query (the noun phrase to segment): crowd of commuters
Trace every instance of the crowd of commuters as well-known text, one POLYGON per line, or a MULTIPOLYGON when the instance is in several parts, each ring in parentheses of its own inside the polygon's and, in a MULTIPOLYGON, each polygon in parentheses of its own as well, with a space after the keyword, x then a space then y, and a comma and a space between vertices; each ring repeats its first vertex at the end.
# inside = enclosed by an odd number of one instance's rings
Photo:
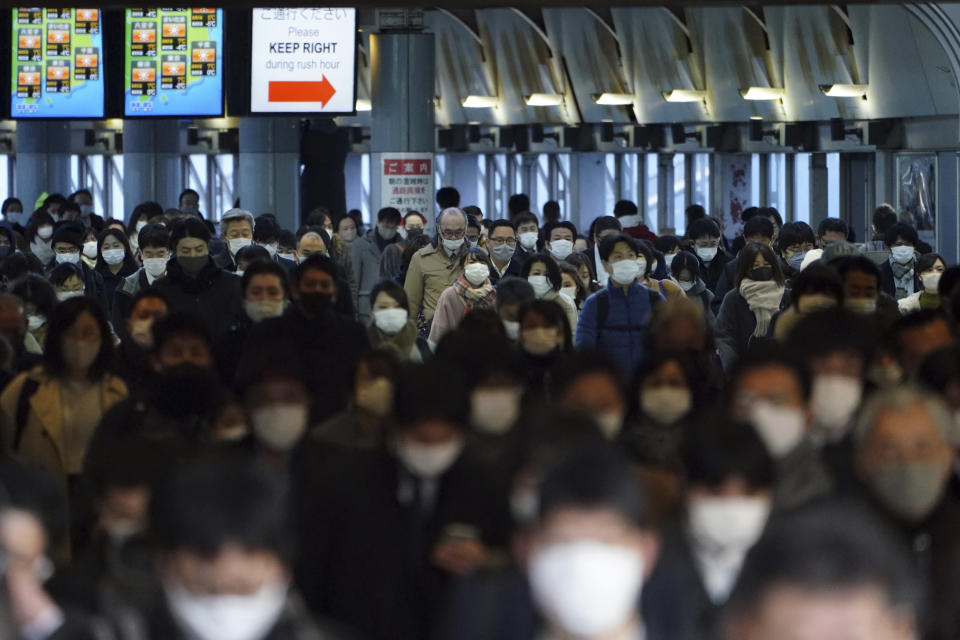
POLYGON ((511 196, 507 219, 490 220, 448 186, 437 192, 437 214, 381 209, 368 226, 357 211, 338 216, 318 207, 297 230, 283 229, 275 215, 231 208, 214 224, 200 213, 198 194, 187 189, 173 208, 145 201, 124 221, 98 217, 89 192, 44 196, 30 214, 15 197, 3 202, 0 229, 0 566, 0 637, 30 640, 284 640, 352 638, 376 640, 945 640, 960 636, 960 490, 956 454, 960 441, 960 269, 938 255, 887 205, 875 211, 871 240, 858 245, 843 220, 785 223, 774 208, 749 208, 736 235, 694 205, 683 235, 655 235, 631 201, 578 230, 552 201, 537 216, 525 195, 511 196))

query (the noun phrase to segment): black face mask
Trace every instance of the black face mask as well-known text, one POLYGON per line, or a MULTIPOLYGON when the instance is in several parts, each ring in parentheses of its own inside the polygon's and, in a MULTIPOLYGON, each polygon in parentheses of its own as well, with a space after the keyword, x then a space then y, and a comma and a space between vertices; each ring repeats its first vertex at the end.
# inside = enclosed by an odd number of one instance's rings
POLYGON ((760 282, 765 282, 773 279, 773 268, 770 266, 764 266, 762 267, 753 267, 749 274, 750 279, 760 282))
POLYGON ((331 310, 333 305, 333 297, 329 294, 314 292, 308 293, 301 293, 299 303, 304 312, 311 317, 316 317, 324 314, 331 310))
POLYGON ((412 229, 407 229, 406 233, 406 237, 408 241, 413 240, 423 235, 423 229, 419 228, 410 228, 412 229))
POLYGON ((177 256, 176 259, 185 273, 194 276, 198 275, 206 266, 209 259, 208 255, 202 256, 177 256))

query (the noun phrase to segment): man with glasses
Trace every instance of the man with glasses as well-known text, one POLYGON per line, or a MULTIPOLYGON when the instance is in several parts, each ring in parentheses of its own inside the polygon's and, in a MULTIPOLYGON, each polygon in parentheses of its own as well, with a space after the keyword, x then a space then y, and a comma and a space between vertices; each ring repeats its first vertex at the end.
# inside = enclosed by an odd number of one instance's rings
POLYGON ((405 290, 409 300, 411 316, 416 317, 422 305, 423 316, 427 327, 432 320, 440 294, 457 280, 464 273, 460 258, 466 250, 466 239, 467 217, 459 208, 448 208, 441 213, 437 220, 438 233, 433 244, 422 249, 413 256, 409 266, 405 283, 405 290))
POLYGON ((499 277, 510 276, 521 277, 523 263, 516 255, 517 239, 514 225, 507 220, 494 220, 492 225, 487 242, 492 261, 499 277))
POLYGON ((725 267, 732 258, 721 245, 721 232, 719 227, 713 220, 705 218, 691 223, 687 229, 687 239, 693 242, 695 252, 701 263, 701 276, 706 286, 711 292, 715 292, 720 278, 725 267))

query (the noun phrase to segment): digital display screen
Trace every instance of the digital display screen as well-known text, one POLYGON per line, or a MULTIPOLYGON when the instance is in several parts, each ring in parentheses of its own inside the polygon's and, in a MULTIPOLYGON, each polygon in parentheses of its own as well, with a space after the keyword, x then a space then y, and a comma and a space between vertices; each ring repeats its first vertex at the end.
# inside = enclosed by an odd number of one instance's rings
POLYGON ((103 72, 101 14, 100 9, 19 7, 12 10, 11 107, 12 118, 100 118, 104 116, 104 77, 103 72))
POLYGON ((128 116, 220 116, 223 110, 223 17, 221 8, 127 8, 125 21, 124 114, 128 116))

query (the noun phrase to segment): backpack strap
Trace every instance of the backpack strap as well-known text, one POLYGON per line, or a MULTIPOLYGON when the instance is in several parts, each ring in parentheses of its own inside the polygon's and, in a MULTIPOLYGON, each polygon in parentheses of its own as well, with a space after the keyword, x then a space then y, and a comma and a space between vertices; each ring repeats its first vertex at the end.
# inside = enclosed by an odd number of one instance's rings
POLYGON ((601 331, 606 323, 609 313, 609 297, 607 289, 603 289, 596 294, 597 304, 596 338, 596 343, 599 344, 601 331))
POLYGON ((27 378, 22 387, 17 402, 15 421, 15 431, 13 445, 13 450, 17 451, 20 446, 23 434, 26 428, 30 407, 29 402, 38 389, 41 384, 36 380, 31 378, 27 378))

